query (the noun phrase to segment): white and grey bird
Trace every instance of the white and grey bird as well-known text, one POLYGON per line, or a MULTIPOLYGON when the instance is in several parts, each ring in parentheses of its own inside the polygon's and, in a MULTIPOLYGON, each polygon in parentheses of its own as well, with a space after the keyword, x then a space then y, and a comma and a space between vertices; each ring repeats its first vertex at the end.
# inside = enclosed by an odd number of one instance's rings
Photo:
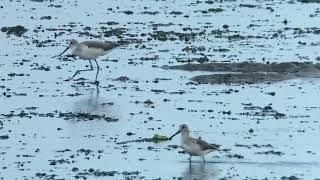
POLYGON ((81 72, 86 71, 93 71, 93 68, 91 60, 95 61, 95 62, 97 66, 97 70, 95 80, 98 84, 97 78, 99 73, 100 68, 97 62, 97 58, 101 56, 103 56, 109 53, 114 49, 122 45, 122 44, 116 42, 106 41, 89 41, 79 42, 75 39, 71 39, 68 46, 63 52, 58 55, 53 57, 58 57, 65 53, 68 49, 71 49, 73 55, 77 56, 84 60, 89 60, 90 65, 90 69, 77 70, 73 76, 72 75, 72 79, 74 77, 81 72))
POLYGON ((171 139, 178 134, 181 133, 181 144, 182 148, 186 153, 190 155, 189 160, 191 164, 191 157, 194 156, 200 156, 203 160, 204 163, 205 161, 205 155, 215 150, 218 150, 220 145, 214 144, 210 144, 200 139, 198 139, 194 138, 189 135, 190 132, 188 126, 185 124, 183 124, 179 126, 179 130, 168 139, 171 139))

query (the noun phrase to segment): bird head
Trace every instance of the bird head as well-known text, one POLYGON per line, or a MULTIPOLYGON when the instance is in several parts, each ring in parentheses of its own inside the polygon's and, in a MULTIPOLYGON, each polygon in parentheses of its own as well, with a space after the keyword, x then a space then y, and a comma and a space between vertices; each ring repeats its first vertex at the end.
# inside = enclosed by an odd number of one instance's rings
POLYGON ((180 124, 178 131, 169 138, 170 139, 171 139, 175 136, 180 133, 185 134, 189 134, 189 130, 187 125, 186 124, 182 124, 181 126, 180 124))

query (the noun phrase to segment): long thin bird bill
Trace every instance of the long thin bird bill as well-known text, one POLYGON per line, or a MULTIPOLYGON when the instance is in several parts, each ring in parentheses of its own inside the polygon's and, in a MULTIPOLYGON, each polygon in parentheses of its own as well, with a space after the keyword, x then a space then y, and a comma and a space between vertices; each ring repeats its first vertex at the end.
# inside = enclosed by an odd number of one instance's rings
POLYGON ((65 53, 69 48, 68 46, 63 52, 58 55, 53 56, 52 58, 58 57, 65 53))
POLYGON ((181 130, 178 130, 177 132, 170 137, 168 138, 171 139, 175 136, 181 132, 181 130))

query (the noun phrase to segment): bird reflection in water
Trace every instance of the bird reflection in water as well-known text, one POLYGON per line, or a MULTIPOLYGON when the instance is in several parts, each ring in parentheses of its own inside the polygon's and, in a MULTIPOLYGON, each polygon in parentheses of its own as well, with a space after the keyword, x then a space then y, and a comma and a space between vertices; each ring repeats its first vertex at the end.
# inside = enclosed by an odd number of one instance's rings
POLYGON ((111 108, 112 104, 112 102, 108 102, 108 100, 104 98, 99 96, 99 93, 98 86, 94 87, 96 88, 91 88, 85 91, 90 91, 89 95, 86 97, 79 100, 74 103, 74 112, 85 113, 87 113, 99 115, 108 114, 108 116, 112 116, 112 112, 113 112, 111 108))
POLYGON ((193 163, 195 164, 189 164, 184 172, 183 171, 182 178, 184 180, 214 180, 216 175, 216 173, 213 164, 197 163, 193 163))

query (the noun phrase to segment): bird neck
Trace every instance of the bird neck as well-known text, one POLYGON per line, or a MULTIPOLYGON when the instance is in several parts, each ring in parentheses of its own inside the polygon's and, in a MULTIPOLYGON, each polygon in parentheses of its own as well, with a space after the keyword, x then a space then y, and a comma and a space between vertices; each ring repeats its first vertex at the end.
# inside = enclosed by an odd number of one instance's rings
POLYGON ((80 44, 76 44, 72 46, 70 46, 70 48, 72 52, 72 54, 77 55, 79 54, 79 46, 82 46, 80 44))
POLYGON ((185 132, 181 132, 181 136, 182 140, 184 140, 190 137, 189 135, 189 131, 183 131, 185 132))

